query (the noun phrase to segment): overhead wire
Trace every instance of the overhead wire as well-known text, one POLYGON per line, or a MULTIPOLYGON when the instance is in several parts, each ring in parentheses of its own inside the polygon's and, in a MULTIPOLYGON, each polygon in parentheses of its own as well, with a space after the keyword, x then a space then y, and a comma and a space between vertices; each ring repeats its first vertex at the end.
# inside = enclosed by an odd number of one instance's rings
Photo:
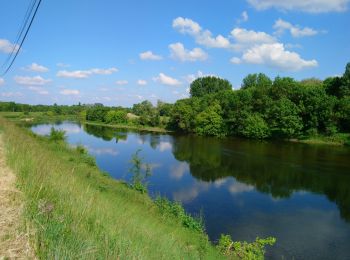
MULTIPOLYGON (((3 77, 9 70, 12 66, 17 57, 20 50, 26 38, 31 27, 38 10, 42 1, 43 0, 38 0, 38 2, 36 6, 33 14, 30 20, 30 22, 22 39, 20 42, 19 46, 18 43, 18 41, 14 47, 15 51, 16 51, 14 56, 13 56, 13 52, 11 53, 10 57, 13 57, 10 63, 7 67, 2 74, 3 77), (18 48, 15 47, 18 46, 18 48)), ((35 2, 30 10, 29 14, 31 14, 34 8, 36 1, 35 2)), ((20 36, 22 35, 24 30, 25 26, 21 29, 23 29, 19 35, 20 36)), ((27 24, 27 21, 29 21, 29 17, 31 16, 28 16, 28 19, 25 19, 27 24)), ((27 12, 28 14, 28 9, 29 10, 28 8, 27 12)), ((33 1, 32 2, 33 4, 33 1)))
POLYGON ((27 10, 22 22, 22 25, 19 30, 16 36, 16 39, 12 45, 12 49, 10 53, 7 57, 7 58, 2 65, 1 68, 4 68, 6 64, 8 64, 16 49, 19 45, 18 44, 22 35, 24 31, 27 26, 30 16, 31 12, 32 13, 35 6, 35 2, 38 0, 32 0, 28 6, 27 10))

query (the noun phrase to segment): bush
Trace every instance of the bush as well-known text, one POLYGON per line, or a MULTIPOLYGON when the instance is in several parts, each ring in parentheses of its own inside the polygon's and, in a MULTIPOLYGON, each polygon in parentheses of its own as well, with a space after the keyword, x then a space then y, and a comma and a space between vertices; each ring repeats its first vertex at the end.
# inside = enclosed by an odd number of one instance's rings
POLYGON ((64 130, 58 129, 57 130, 53 127, 51 127, 50 136, 49 134, 49 139, 52 141, 64 141, 66 138, 66 134, 65 136, 66 132, 64 130))
POLYGON ((202 219, 203 218, 195 218, 185 212, 184 208, 182 206, 179 202, 172 202, 170 201, 166 198, 158 196, 155 201, 155 203, 158 207, 160 210, 162 214, 175 216, 182 224, 184 226, 192 230, 194 230, 200 232, 204 232, 204 225, 202 219))
POLYGON ((241 259, 257 260, 264 259, 265 250, 265 246, 268 245, 272 246, 276 243, 276 238, 270 237, 264 239, 256 238, 255 242, 250 243, 246 242, 233 242, 230 235, 224 235, 222 234, 219 240, 217 247, 222 254, 233 257, 234 256, 238 257, 241 259))

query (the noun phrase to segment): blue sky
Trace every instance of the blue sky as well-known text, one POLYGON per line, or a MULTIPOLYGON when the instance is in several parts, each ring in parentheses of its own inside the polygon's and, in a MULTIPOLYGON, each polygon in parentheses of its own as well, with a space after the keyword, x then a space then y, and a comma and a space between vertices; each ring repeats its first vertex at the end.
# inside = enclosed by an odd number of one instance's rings
MULTIPOLYGON (((321 79, 343 73, 346 63, 350 61, 350 25, 349 0, 301 0, 287 1, 277 0, 165 1, 158 0, 148 1, 119 1, 75 0, 43 1, 36 18, 20 53, 11 70, 4 76, 0 78, 0 100, 34 104, 62 104, 91 103, 99 102, 108 105, 117 105, 128 106, 146 99, 155 102, 159 99, 170 103, 188 96, 188 88, 192 80, 200 76, 213 75, 228 79, 236 89, 240 87, 242 80, 247 74, 263 72, 272 78, 279 76, 291 76, 297 79, 316 77, 321 79)), ((0 65, 4 62, 13 45, 30 0, 3 0, 0 5, 0 65)))

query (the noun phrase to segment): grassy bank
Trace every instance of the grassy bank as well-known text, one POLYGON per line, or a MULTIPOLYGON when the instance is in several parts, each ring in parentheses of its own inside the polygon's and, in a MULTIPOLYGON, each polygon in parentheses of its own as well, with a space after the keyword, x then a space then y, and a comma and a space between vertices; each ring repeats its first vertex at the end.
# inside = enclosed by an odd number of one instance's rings
POLYGON ((3 128, 6 146, 8 163, 18 176, 19 187, 25 194, 25 217, 35 230, 35 251, 39 258, 48 259, 56 258, 113 259, 196 259, 202 258, 215 259, 223 258, 209 242, 205 234, 183 227, 179 220, 170 216, 165 217, 150 198, 135 191, 103 174, 82 154, 77 151, 69 149, 64 142, 50 142, 44 138, 33 135, 27 130, 19 128, 4 119, 0 118, 0 124, 3 128))
POLYGON ((337 133, 331 136, 325 136, 321 135, 303 138, 304 139, 290 139, 289 141, 293 142, 309 144, 320 145, 327 145, 342 146, 346 145, 349 146, 350 144, 350 134, 348 133, 337 133))
POLYGON ((69 120, 74 121, 78 121, 81 123, 92 125, 102 126, 114 128, 129 129, 133 130, 153 132, 160 133, 168 133, 172 132, 160 127, 154 127, 138 125, 126 124, 107 124, 102 122, 88 121, 84 118, 76 115, 49 115, 43 112, 32 112, 25 114, 22 112, 0 112, 0 115, 10 120, 18 123, 29 124, 33 124, 53 122, 60 121, 69 120))

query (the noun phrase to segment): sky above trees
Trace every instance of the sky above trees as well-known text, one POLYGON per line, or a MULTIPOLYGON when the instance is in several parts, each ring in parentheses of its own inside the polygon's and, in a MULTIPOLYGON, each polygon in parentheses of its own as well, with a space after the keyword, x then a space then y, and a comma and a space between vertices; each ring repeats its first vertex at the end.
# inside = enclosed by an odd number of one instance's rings
MULTIPOLYGON (((322 79, 331 76, 341 75, 350 56, 350 36, 346 29, 350 23, 349 0, 306 0, 285 1, 269 0, 177 1, 111 1, 67 1, 48 1, 44 0, 24 45, 11 71, 0 79, 0 100, 36 104, 52 104, 95 103, 128 106, 146 99, 154 102, 159 99, 170 102, 189 96, 189 84, 199 76, 213 75, 228 79, 236 89, 240 87, 242 80, 247 74, 262 72, 272 78, 278 76, 289 76, 299 79, 314 77, 322 79)), ((30 0, 22 1, 16 0, 1 2, 0 15, 0 63, 4 62, 12 48, 30 0)))

